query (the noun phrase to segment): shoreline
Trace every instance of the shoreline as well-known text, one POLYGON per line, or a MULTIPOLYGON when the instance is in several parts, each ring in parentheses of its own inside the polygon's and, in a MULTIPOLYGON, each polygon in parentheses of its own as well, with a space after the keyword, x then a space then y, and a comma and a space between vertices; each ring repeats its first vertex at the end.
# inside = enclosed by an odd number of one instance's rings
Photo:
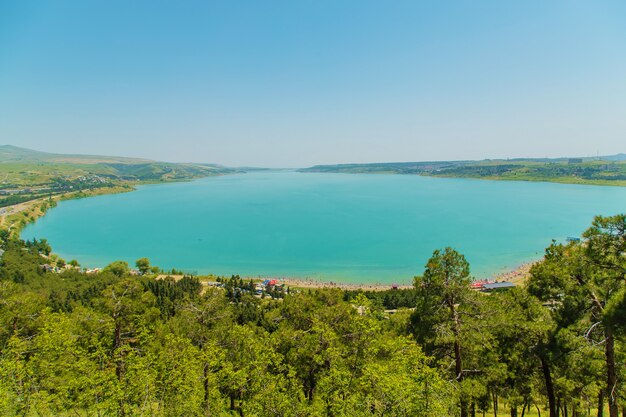
POLYGON ((5 229, 12 233, 17 233, 18 238, 23 229, 29 224, 33 223, 37 220, 45 215, 48 209, 55 207, 59 201, 79 199, 104 195, 109 195, 118 194, 136 191, 138 186, 147 185, 157 185, 162 184, 192 181, 203 178, 222 175, 231 175, 229 174, 218 174, 191 178, 163 181, 122 181, 121 183, 105 187, 72 191, 40 198, 0 208, 0 229, 5 229))
MULTIPOLYGON (((155 185, 185 181, 168 181, 166 182, 130 182, 110 187, 75 191, 37 199, 5 207, 0 209, 0 229, 8 230, 12 234, 16 233, 18 237, 24 228, 44 216, 49 209, 55 207, 59 201, 130 192, 135 191, 137 186, 146 185, 155 185)), ((263 278, 258 275, 254 276, 242 276, 243 279, 261 282, 266 279, 276 279, 278 283, 295 288, 306 289, 334 288, 344 290, 383 291, 393 289, 410 289, 414 286, 401 281, 387 283, 375 282, 345 282, 307 277, 268 276, 263 278)), ((530 269, 538 260, 521 263, 514 268, 492 274, 487 277, 472 277, 475 282, 481 280, 493 282, 509 281, 516 285, 523 284, 528 278, 530 269)), ((202 282, 206 283, 218 276, 210 273, 196 275, 202 282)), ((165 273, 158 277, 173 276, 176 280, 178 276, 165 273)), ((191 181, 200 178, 192 178, 186 181, 191 181)))
POLYGON ((516 285, 520 285, 526 282, 530 275, 530 270, 535 264, 541 260, 541 258, 534 261, 526 262, 519 265, 515 268, 511 270, 502 272, 493 276, 492 280, 496 282, 508 281, 516 285))
MULTIPOLYGON (((279 284, 284 284, 295 288, 308 289, 335 288, 343 290, 383 291, 389 290, 394 288, 399 289, 413 289, 413 284, 398 284, 390 283, 386 284, 380 283, 351 283, 331 281, 325 281, 313 278, 272 278, 277 280, 279 284)), ((518 286, 524 284, 530 275, 530 268, 539 260, 523 263, 512 269, 493 275, 489 278, 484 278, 474 277, 473 281, 486 280, 490 282, 499 282, 508 281, 518 286)), ((253 279, 257 280, 260 278, 250 277, 241 277, 244 279, 253 279)))
POLYGON ((51 196, 43 197, 28 201, 5 207, 0 209, 0 229, 6 230, 10 233, 15 234, 19 237, 23 229, 28 225, 34 222, 45 215, 48 210, 55 207, 61 201, 92 197, 102 195, 117 194, 134 191, 134 185, 121 185, 109 187, 75 191, 51 196))
MULTIPOLYGON (((266 276, 262 278, 258 276, 240 276, 245 281, 251 280, 257 283, 267 280, 276 280, 278 285, 283 285, 297 289, 339 289, 345 291, 387 291, 395 288, 399 290, 412 289, 414 285, 410 284, 380 283, 365 283, 326 281, 317 278, 279 277, 266 276)), ((504 281, 510 282, 518 286, 523 285, 530 275, 530 269, 539 260, 523 263, 514 268, 486 278, 473 277, 475 281, 503 282, 504 281)), ((204 285, 213 285, 216 281, 219 275, 208 274, 206 275, 193 275, 204 285)), ((183 275, 179 275, 164 273, 159 273, 156 278, 159 279, 170 277, 176 280, 182 279, 183 275)))
POLYGON ((414 173, 408 173, 391 170, 387 171, 366 171, 320 170, 312 170, 310 166, 309 168, 302 168, 295 170, 298 172, 310 174, 320 173, 325 174, 387 175, 395 175, 418 176, 431 178, 450 179, 468 179, 488 181, 523 182, 550 183, 556 184, 571 185, 608 186, 609 187, 626 187, 626 180, 586 179, 568 176, 552 177, 519 177, 462 175, 433 174, 428 172, 414 173))
MULTIPOLYGON (((395 284, 389 284, 373 283, 369 284, 363 283, 362 284, 356 283, 346 283, 331 281, 327 281, 327 282, 316 279, 285 278, 278 280, 280 284, 281 282, 288 286, 300 289, 323 289, 323 288, 347 290, 379 291, 384 291, 393 289, 395 284)), ((395 289, 412 289, 414 285, 402 284, 396 284, 395 289)))

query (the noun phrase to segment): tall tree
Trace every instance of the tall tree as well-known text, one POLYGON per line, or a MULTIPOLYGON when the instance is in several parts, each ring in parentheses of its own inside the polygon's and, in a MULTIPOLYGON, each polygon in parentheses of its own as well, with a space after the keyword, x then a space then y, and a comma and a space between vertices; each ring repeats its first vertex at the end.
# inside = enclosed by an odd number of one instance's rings
POLYGON ((150 271, 151 267, 149 259, 144 257, 136 260, 135 264, 137 268, 142 275, 144 275, 150 271))
MULTIPOLYGON (((448 247, 442 250, 435 250, 432 256, 428 261, 423 276, 415 278, 415 286, 418 293, 418 304, 413 319, 418 339, 428 344, 436 343, 437 331, 445 332, 450 331, 451 335, 450 341, 453 349, 454 365, 454 378, 460 385, 465 377, 463 365, 463 350, 461 338, 462 322, 459 312, 459 306, 466 300, 469 293, 470 274, 469 265, 464 256, 452 248, 448 247)), ((461 392, 460 399, 460 417, 467 417, 469 402, 465 394, 461 392)))
POLYGON ((566 245, 554 243, 548 248, 543 261, 535 265, 531 270, 531 279, 529 283, 529 291, 544 301, 550 303, 555 314, 561 317, 561 323, 568 320, 573 321, 589 322, 585 336, 595 345, 604 347, 606 370, 606 392, 608 397, 610 417, 618 417, 618 401, 620 388, 616 364, 615 339, 615 331, 626 319, 623 314, 624 310, 620 308, 626 281, 626 214, 610 217, 595 217, 591 227, 583 234, 584 240, 566 245))
POLYGON ((491 368, 495 368, 496 372, 491 373, 495 376, 489 379, 490 389, 504 391, 508 398, 512 416, 517 415, 517 406, 529 407, 533 399, 535 380, 540 379, 541 357, 555 327, 548 310, 542 306, 540 302, 523 288, 517 288, 501 293, 496 293, 482 297, 488 305, 487 313, 482 316, 491 323, 488 329, 481 329, 482 333, 491 332, 495 338, 494 349, 497 355, 491 368))
POLYGON ((105 272, 109 272, 119 277, 121 277, 127 274, 130 270, 128 263, 124 261, 115 261, 105 267, 103 271, 105 272))
POLYGON ((623 326, 626 321, 623 309, 614 306, 624 306, 624 295, 626 291, 626 214, 609 217, 596 216, 591 227, 582 235, 588 240, 584 250, 594 268, 592 275, 586 282, 591 283, 589 293, 593 300, 594 308, 598 317, 604 326, 606 365, 607 363, 607 390, 609 397, 609 417, 617 417, 619 392, 618 373, 616 364, 615 339, 616 326, 623 326), (612 308, 606 309, 607 304, 612 308), (606 299, 601 301, 600 297, 606 299), (600 296, 594 293, 598 292, 600 296))
MULTIPOLYGON (((133 379, 127 374, 127 370, 135 371, 145 367, 136 365, 144 361, 138 351, 142 334, 151 335, 151 328, 160 316, 160 312, 156 305, 155 296, 149 291, 145 290, 140 283, 132 279, 125 279, 117 283, 109 286, 103 291, 97 304, 100 310, 113 320, 112 350, 111 354, 116 365, 116 375, 121 385, 127 385, 137 383, 137 379, 133 379)), ((126 415, 128 411, 126 407, 126 399, 120 399, 120 415, 126 415)), ((125 388, 124 394, 132 391, 125 388)))

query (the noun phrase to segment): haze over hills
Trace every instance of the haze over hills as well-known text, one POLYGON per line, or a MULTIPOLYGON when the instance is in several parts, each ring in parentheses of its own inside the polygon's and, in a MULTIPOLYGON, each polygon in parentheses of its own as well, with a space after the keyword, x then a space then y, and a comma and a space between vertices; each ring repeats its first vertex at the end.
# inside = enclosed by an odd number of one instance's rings
POLYGON ((626 161, 626 153, 619 153, 615 155, 613 155, 600 157, 601 159, 609 161, 626 161))
MULTIPOLYGON (((35 162, 58 163, 100 164, 134 164, 157 163, 166 163, 145 158, 138 158, 114 156, 79 154, 61 154, 44 152, 12 145, 0 145, 0 163, 9 162, 20 162, 31 163, 35 162)), ((218 164, 200 163, 167 163, 172 165, 198 165, 219 168, 226 168, 218 164)))
MULTIPOLYGON (((34 163, 38 162, 51 163, 102 164, 159 164, 212 167, 218 169, 232 170, 236 168, 230 168, 214 163, 172 163, 143 158, 82 154, 59 154, 39 151, 7 144, 8 145, 0 145, 0 163, 34 163)), ((377 167, 383 167, 387 168, 394 167, 462 165, 479 164, 520 163, 524 162, 543 163, 561 163, 579 159, 583 162, 602 161, 611 161, 615 162, 626 161, 626 153, 617 153, 619 154, 594 157, 527 158, 522 157, 505 159, 464 160, 457 160, 447 161, 443 160, 429 161, 387 162, 359 163, 333 164, 322 164, 300 169, 301 171, 334 170, 354 168, 377 167)), ((252 167, 239 167, 235 169, 247 170, 266 169, 258 166, 252 167)))
POLYGON ((569 157, 547 158, 538 158, 522 157, 502 159, 462 160, 440 160, 418 161, 388 162, 354 163, 330 164, 320 164, 310 167, 301 169, 301 171, 312 171, 320 169, 346 169, 360 167, 397 167, 453 165, 484 164, 511 163, 533 162, 536 163, 561 163, 579 159, 583 162, 602 161, 611 161, 615 162, 626 161, 626 153, 617 153, 619 154, 593 157, 569 157))

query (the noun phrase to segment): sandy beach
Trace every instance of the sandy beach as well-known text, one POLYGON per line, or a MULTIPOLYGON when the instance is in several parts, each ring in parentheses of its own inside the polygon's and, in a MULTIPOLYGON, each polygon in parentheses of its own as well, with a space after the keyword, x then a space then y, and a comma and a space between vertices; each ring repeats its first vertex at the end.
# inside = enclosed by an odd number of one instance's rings
MULTIPOLYGON (((392 289, 392 284, 372 283, 374 284, 360 283, 355 283, 327 282, 314 279, 302 279, 289 278, 285 279, 279 279, 279 283, 292 287, 299 288, 338 288, 344 290, 356 290, 360 289, 366 291, 383 291, 392 289)), ((488 279, 488 281, 502 282, 505 281, 510 282, 516 285, 520 285, 524 283, 530 275, 530 269, 534 263, 525 263, 512 270, 504 272, 488 279)), ((395 286, 400 289, 408 289, 413 288, 413 285, 404 284, 395 286)))
MULTIPOLYGON (((399 289, 409 289, 414 287, 410 284, 397 285, 386 283, 350 283, 330 281, 325 281, 313 278, 277 278, 269 277, 265 279, 276 279, 279 284, 283 284, 290 287, 307 289, 324 288, 336 288, 344 290, 384 291, 395 287, 399 289)), ((535 262, 529 262, 520 265, 514 269, 497 274, 487 279, 489 282, 500 282, 507 281, 517 285, 521 285, 527 280, 530 275, 530 269, 535 262)), ((247 280, 252 279, 256 281, 260 279, 259 277, 241 277, 247 280)), ((476 277, 476 279, 486 279, 476 277)))
POLYGON ((537 262, 529 262, 523 264, 512 270, 495 275, 490 281, 502 282, 505 281, 510 282, 516 285, 520 285, 524 283, 530 276, 530 268, 537 262))
MULTIPOLYGON (((358 290, 360 289, 366 291, 383 291, 392 289, 393 285, 389 284, 374 283, 370 284, 362 283, 345 283, 330 281, 322 281, 315 279, 304 279, 288 278, 286 279, 279 280, 280 283, 290 287, 307 289, 310 288, 336 288, 344 290, 358 290)), ((399 289, 409 289, 414 287, 412 285, 405 284, 394 286, 399 289)))

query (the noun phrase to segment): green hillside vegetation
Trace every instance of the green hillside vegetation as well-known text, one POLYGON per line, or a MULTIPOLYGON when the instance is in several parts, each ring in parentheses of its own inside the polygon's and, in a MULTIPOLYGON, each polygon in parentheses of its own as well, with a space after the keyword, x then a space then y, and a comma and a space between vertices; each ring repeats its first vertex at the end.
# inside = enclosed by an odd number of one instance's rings
POLYGON ((488 295, 470 290, 471 275, 465 257, 450 248, 435 251, 412 289, 374 293, 334 289, 295 291, 288 288, 269 289, 260 296, 253 295, 254 284, 238 277, 220 278, 220 287, 203 286, 197 278, 157 279, 147 258, 136 261, 141 274, 133 274, 126 262, 116 262, 98 273, 88 274, 73 266, 53 274, 50 264, 65 266, 45 241, 24 242, 1 231, 0 300, 0 415, 45 416, 455 416, 490 415, 572 417, 604 415, 614 417, 624 412, 626 367, 626 215, 596 218, 580 242, 549 245, 542 261, 533 266, 527 286, 488 295), (395 314, 385 313, 387 308, 399 308, 395 314))
POLYGON ((77 191, 130 186, 139 183, 178 181, 236 172, 237 170, 216 165, 207 164, 171 163, 129 158, 81 155, 64 155, 45 153, 6 145, 0 147, 0 207, 6 206, 43 197, 77 191))
POLYGON ((0 145, 0 162, 16 162, 14 163, 24 162, 68 163, 86 164, 107 163, 126 163, 130 164, 139 163, 154 162, 149 160, 140 158, 115 157, 109 156, 61 154, 49 153, 8 145, 0 145))
POLYGON ((612 157, 592 158, 524 159, 471 161, 408 162, 402 163, 345 164, 339 165, 320 165, 300 170, 302 172, 404 174, 424 175, 428 176, 469 178, 499 180, 541 181, 585 184, 626 186, 626 162, 621 154, 612 157))

